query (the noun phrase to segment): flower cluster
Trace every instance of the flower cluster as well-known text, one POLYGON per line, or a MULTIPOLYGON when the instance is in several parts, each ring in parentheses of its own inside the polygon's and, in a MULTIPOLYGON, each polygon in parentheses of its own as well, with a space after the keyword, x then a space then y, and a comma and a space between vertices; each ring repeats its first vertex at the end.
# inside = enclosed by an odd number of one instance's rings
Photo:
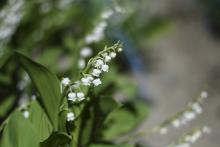
POLYGON ((174 128, 178 128, 182 125, 184 125, 191 121, 195 119, 197 115, 201 114, 203 111, 201 105, 206 98, 208 97, 208 93, 206 91, 202 91, 200 95, 195 101, 191 102, 185 110, 178 113, 176 115, 165 121, 155 129, 158 130, 159 130, 160 134, 166 134, 170 125, 174 127, 174 128))
POLYGON ((177 142, 170 145, 167 147, 190 147, 191 145, 192 144, 196 142, 203 134, 210 134, 211 131, 210 128, 209 128, 205 126, 206 127, 198 128, 194 129, 194 130, 180 138, 177 142))
MULTIPOLYGON (((87 45, 101 41, 104 37, 104 33, 108 25, 108 19, 109 19, 116 13, 114 12, 120 13, 124 12, 120 6, 116 5, 113 9, 104 10, 101 14, 100 16, 100 20, 99 21, 91 32, 85 36, 84 40, 87 45)), ((78 65, 79 69, 83 69, 86 65, 85 58, 90 57, 92 54, 92 49, 90 47, 86 46, 81 49, 80 54, 81 58, 78 61, 78 65)), ((109 57, 105 57, 108 58, 106 59, 110 61, 110 59, 109 57)))
POLYGON ((106 10, 101 13, 101 18, 97 25, 96 26, 91 32, 91 33, 86 36, 85 39, 86 44, 90 44, 96 42, 97 42, 103 39, 104 35, 104 32, 108 25, 107 20, 112 16, 116 13, 114 12, 120 13, 124 12, 123 11, 121 7, 117 5, 117 6, 113 7, 115 8, 113 9, 106 10))
MULTIPOLYGON (((88 87, 92 86, 94 87, 98 86, 103 83, 102 82, 100 78, 102 74, 109 71, 109 62, 117 56, 117 53, 122 51, 122 46, 120 43, 116 43, 114 46, 110 47, 105 47, 105 49, 99 53, 98 54, 98 55, 93 58, 90 59, 80 79, 81 80, 76 81, 73 83, 70 82, 72 81, 68 78, 67 77, 62 79, 61 84, 61 92, 63 91, 63 87, 67 87, 67 98, 70 104, 71 103, 78 103, 86 99, 86 94, 82 91, 82 87, 88 87)), ((73 112, 69 112, 67 115, 67 121, 73 121, 75 118, 75 116, 73 112)))

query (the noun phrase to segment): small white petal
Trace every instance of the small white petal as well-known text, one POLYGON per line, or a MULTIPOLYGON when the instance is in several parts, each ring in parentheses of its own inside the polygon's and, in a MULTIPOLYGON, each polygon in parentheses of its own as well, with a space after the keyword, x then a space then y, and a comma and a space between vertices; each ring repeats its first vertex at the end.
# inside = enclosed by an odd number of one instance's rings
POLYGON ((75 118, 75 116, 73 112, 68 112, 67 115, 67 121, 73 121, 75 118))
POLYGON ((105 62, 109 62, 111 59, 111 57, 109 56, 105 56, 105 62))
POLYGON ((85 97, 84 93, 80 92, 78 92, 77 95, 78 99, 79 97, 80 99, 85 97))
POLYGON ((98 59, 95 64, 95 67, 99 67, 98 68, 102 66, 104 63, 101 59, 98 59))
POLYGON ((116 53, 115 52, 111 52, 110 55, 111 58, 115 58, 116 57, 116 53))
POLYGON ((101 81, 100 79, 97 79, 93 80, 94 87, 95 86, 97 86, 103 83, 101 81))
POLYGON ((76 101, 76 93, 72 92, 68 94, 68 100, 72 101, 76 101))
POLYGON ((99 77, 100 73, 101 75, 101 70, 97 69, 93 69, 92 75, 98 77, 99 77))
POLYGON ((109 66, 105 64, 103 66, 102 64, 101 70, 105 72, 108 72, 109 68, 109 66))
POLYGON ((90 79, 87 77, 85 77, 81 79, 82 84, 85 85, 89 86, 90 84, 90 79))
POLYGON ((69 85, 70 83, 70 79, 66 77, 62 79, 61 83, 65 86, 69 85))
POLYGON ((89 75, 87 78, 88 78, 90 82, 94 79, 93 77, 89 75))

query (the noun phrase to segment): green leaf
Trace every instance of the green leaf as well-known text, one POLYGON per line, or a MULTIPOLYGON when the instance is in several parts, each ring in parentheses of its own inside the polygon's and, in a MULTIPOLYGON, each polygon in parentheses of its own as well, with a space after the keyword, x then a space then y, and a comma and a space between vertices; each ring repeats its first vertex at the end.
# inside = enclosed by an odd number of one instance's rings
POLYGON ((7 64, 7 62, 10 58, 12 54, 11 50, 9 48, 5 48, 4 50, 3 48, 4 52, 2 53, 0 53, 0 59, 1 57, 0 64, 0 68, 1 70, 2 66, 4 66, 6 62, 7 64))
POLYGON ((11 95, 5 99, 0 105, 0 117, 4 117, 7 113, 9 109, 10 109, 13 104, 13 102, 14 102, 16 98, 15 95, 11 95))
POLYGON ((123 105, 122 107, 111 113, 107 119, 104 123, 105 127, 104 131, 103 129, 104 140, 111 140, 116 138, 119 136, 129 132, 130 131, 139 125, 146 117, 148 113, 148 106, 144 103, 140 101, 134 100, 135 101, 130 101, 124 104, 123 105))
POLYGON ((110 113, 118 107, 118 103, 113 99, 109 97, 93 97, 90 102, 86 105, 81 118, 82 119, 81 124, 81 128, 79 138, 80 139, 79 142, 80 146, 86 146, 91 143, 99 141, 101 131, 105 120, 110 113))
POLYGON ((34 127, 37 131, 39 138, 40 136, 40 141, 43 141, 49 137, 52 132, 52 126, 47 116, 43 110, 42 108, 37 101, 33 101, 30 105, 29 113, 30 113, 29 119, 33 125, 34 127))
POLYGON ((19 61, 22 65, 29 75, 32 81, 36 87, 41 96, 39 100, 45 110, 47 115, 51 122, 51 123, 56 131, 58 128, 58 119, 59 107, 61 99, 60 87, 60 83, 56 75, 51 72, 45 67, 33 61, 29 58, 22 54, 18 52, 15 53, 17 59, 19 59, 19 61))
POLYGON ((28 119, 25 119, 21 113, 22 112, 16 111, 15 111, 9 118, 8 122, 5 127, 3 131, 2 139, 0 147, 39 147, 39 140, 38 135, 36 131, 28 119))
POLYGON ((53 132, 55 133, 52 133, 50 137, 39 145, 42 147, 68 147, 70 142, 71 142, 71 139, 67 134, 58 132, 53 132))

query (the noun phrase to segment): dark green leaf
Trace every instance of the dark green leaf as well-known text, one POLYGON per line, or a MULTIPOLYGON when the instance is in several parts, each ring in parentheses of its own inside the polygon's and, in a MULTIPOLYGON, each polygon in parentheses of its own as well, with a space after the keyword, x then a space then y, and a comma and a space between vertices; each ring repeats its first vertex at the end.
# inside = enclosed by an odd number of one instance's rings
POLYGON ((0 146, 3 147, 39 147, 39 140, 38 135, 36 131, 33 126, 28 119, 25 119, 21 113, 22 112, 16 111, 9 117, 9 118, 8 122, 3 130, 2 141, 0 146))
POLYGON ((113 99, 110 97, 101 97, 103 98, 97 97, 93 97, 92 99, 91 97, 91 102, 86 105, 83 113, 82 116, 80 138, 79 136, 80 141, 81 142, 79 142, 81 146, 85 146, 91 143, 91 142, 95 142, 99 141, 100 134, 102 129, 104 120, 105 120, 110 113, 118 107, 118 103, 113 99))
POLYGON ((105 129, 103 131, 104 139, 106 140, 110 140, 114 139, 123 134, 127 133, 139 125, 146 117, 148 112, 148 108, 147 105, 140 101, 134 100, 136 101, 131 101, 124 104, 122 107, 115 111, 111 113, 107 119, 104 124, 105 125, 105 129))
POLYGON ((53 133, 52 133, 50 137, 48 139, 41 143, 41 147, 68 147, 70 142, 71 142, 71 139, 70 138, 67 134, 63 133, 55 132, 53 133))
POLYGON ((30 106, 29 112, 30 114, 29 119, 33 125, 34 127, 37 131, 39 138, 40 136, 40 141, 42 141, 48 138, 52 132, 52 126, 47 116, 37 101, 33 101, 30 106))
POLYGON ((15 95, 12 95, 8 97, 0 104, 0 117, 4 117, 5 115, 5 113, 6 115, 9 109, 10 109, 13 104, 13 103, 15 100, 15 95))
POLYGON ((61 101, 60 87, 59 85, 60 83, 55 74, 51 73, 48 69, 41 65, 33 61, 29 58, 18 52, 15 53, 17 59, 19 59, 19 61, 27 72, 31 78, 33 82, 41 96, 39 100, 46 112, 55 130, 59 129, 58 128, 58 117, 60 101, 61 101))

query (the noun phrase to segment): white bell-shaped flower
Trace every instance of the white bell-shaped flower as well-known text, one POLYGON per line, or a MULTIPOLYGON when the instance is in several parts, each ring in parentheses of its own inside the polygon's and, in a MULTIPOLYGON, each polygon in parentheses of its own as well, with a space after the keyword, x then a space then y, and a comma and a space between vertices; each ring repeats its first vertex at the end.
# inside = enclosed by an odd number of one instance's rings
POLYGON ((82 84, 88 86, 89 86, 91 82, 89 78, 87 77, 83 77, 81 80, 82 84))
POLYGON ((66 77, 62 79, 61 84, 65 86, 69 85, 71 81, 70 80, 68 77, 66 77))
POLYGON ((109 68, 110 67, 106 64, 104 64, 103 66, 102 64, 101 70, 105 72, 108 72, 109 68))
POLYGON ((75 102, 76 100, 76 93, 72 92, 71 91, 68 95, 68 100, 71 101, 75 102))
POLYGON ((98 77, 100 76, 101 72, 101 70, 97 69, 93 69, 92 74, 93 76, 98 77))
POLYGON ((115 52, 111 52, 110 55, 111 58, 115 58, 116 57, 116 53, 115 52))
POLYGON ((72 112, 68 112, 67 115, 67 121, 73 121, 75 118, 75 114, 72 112))
POLYGON ((108 56, 105 56, 104 60, 106 61, 104 62, 109 62, 111 59, 111 57, 107 55, 108 56))
POLYGON ((93 80, 93 82, 91 82, 95 85, 93 86, 97 86, 103 83, 101 81, 98 77, 98 79, 93 80))
POLYGON ((103 60, 99 59, 95 62, 95 67, 99 68, 104 64, 103 60))
POLYGON ((81 101, 85 99, 85 97, 84 93, 80 92, 78 92, 77 95, 78 100, 81 101))

